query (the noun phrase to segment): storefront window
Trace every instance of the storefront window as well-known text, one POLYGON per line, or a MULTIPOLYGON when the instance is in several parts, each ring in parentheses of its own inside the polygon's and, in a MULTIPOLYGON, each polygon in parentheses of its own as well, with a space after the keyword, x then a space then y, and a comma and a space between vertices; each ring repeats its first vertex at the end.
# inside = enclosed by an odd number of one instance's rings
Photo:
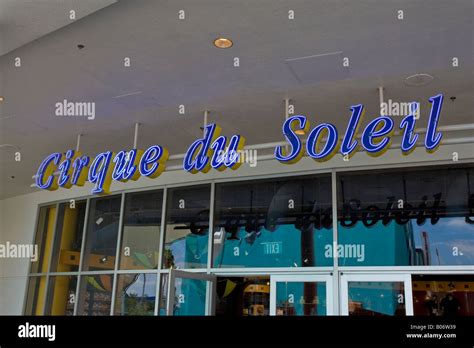
POLYGON ((181 188, 173 188, 168 190, 166 228, 164 253, 163 258, 163 268, 204 268, 207 266, 209 223, 210 191, 210 185, 181 188))
POLYGON ((276 315, 281 316, 316 316, 327 315, 326 300, 326 284, 322 282, 277 282, 276 289, 276 315))
POLYGON ((52 243, 54 232, 56 217, 56 206, 52 205, 39 208, 38 222, 35 237, 35 245, 37 245, 38 253, 38 257, 36 261, 31 263, 31 273, 44 273, 48 271, 48 265, 51 254, 52 243))
POLYGON ((127 194, 125 199, 125 211, 121 243, 120 264, 120 269, 152 269, 157 268, 159 257, 160 231, 162 210, 163 192, 159 191, 143 192, 127 194))
POLYGON ((234 277, 218 277, 216 284, 216 308, 215 313, 219 316, 235 317, 246 316, 265 316, 270 314, 270 276, 234 277))
POLYGON ((206 286, 207 282, 204 280, 181 278, 176 278, 174 285, 174 299, 173 315, 178 316, 201 316, 205 315, 206 297, 206 286))
POLYGON ((349 300, 348 307, 350 316, 405 316, 405 300, 404 283, 402 282, 379 282, 348 282, 348 292, 349 300))
MULTIPOLYGON (((205 315, 206 305, 206 291, 207 281, 205 280, 176 277, 171 287, 172 296, 174 296, 173 306, 171 310, 171 315, 178 316, 201 316, 205 315)), ((159 308, 159 315, 162 316, 167 315, 169 281, 170 277, 167 275, 162 275, 161 280, 162 284, 159 308)))
POLYGON ((35 276, 29 278, 28 285, 25 310, 25 315, 43 315, 46 286, 46 277, 44 276, 41 277, 35 276))
POLYGON ((91 199, 90 204, 88 226, 86 237, 84 254, 83 271, 96 270, 107 270, 114 269, 117 244, 117 238, 119 225, 121 196, 111 196, 113 197, 91 199))
POLYGON ((141 274, 123 274, 118 276, 117 287, 117 296, 116 294, 114 313, 116 315, 153 315, 154 313, 156 290, 156 274, 143 273, 141 274))
MULTIPOLYGON (((215 184, 212 250, 212 268, 239 268, 233 277, 218 280, 214 296, 218 297, 217 314, 268 315, 273 295, 275 315, 328 315, 328 303, 325 282, 306 280, 276 282, 275 294, 270 294, 270 280, 277 268, 260 278, 249 278, 245 268, 310 267, 332 267, 336 253, 339 266, 411 266, 474 265, 474 177, 474 165, 341 173, 337 175, 338 211, 338 247, 333 251, 333 230, 331 180, 330 175, 320 175, 222 183, 215 184)), ((89 199, 89 210, 86 201, 67 202, 40 208, 35 240, 38 245, 39 260, 32 263, 28 284, 25 315, 73 315, 76 308, 78 315, 126 315, 154 315, 156 305, 160 315, 171 315, 206 315, 207 278, 196 276, 207 267, 208 256, 211 185, 167 189, 165 235, 161 236, 164 190, 156 190, 125 194, 123 224, 119 248, 119 269, 115 269, 121 205, 121 195, 89 199), (198 269, 192 278, 187 272, 161 274, 160 303, 156 303, 158 262, 161 256, 163 269, 198 269), (117 279, 114 304, 112 298, 114 275, 117 279), (135 270, 140 273, 131 274, 119 270, 135 270), (84 227, 87 235, 82 242, 84 227)), ((411 277, 414 315, 447 316, 472 315, 470 296, 474 293, 472 276, 425 275, 411 277)), ((361 278, 347 281, 347 314, 352 315, 405 315, 410 306, 405 303, 407 284, 404 280, 387 280, 382 276, 374 281, 361 278)))
POLYGON ((98 275, 85 275, 81 277, 81 282, 78 302, 78 315, 95 316, 99 315, 102 316, 110 315, 112 291, 113 279, 113 275, 103 274, 98 275))
POLYGON ((454 168, 395 170, 373 173, 362 172, 338 175, 338 184, 339 246, 338 253, 340 266, 386 266, 395 265, 399 266, 410 265, 424 266, 445 265, 474 265, 474 249, 470 246, 474 245, 474 171, 472 167, 464 168, 454 168))
POLYGON ((412 279, 413 299, 414 315, 419 316, 444 317, 451 318, 459 316, 474 316, 474 275, 413 275, 412 279))
MULTIPOLYGON (((37 247, 37 259, 31 262, 30 273, 47 273, 52 250, 57 210, 55 205, 40 207, 38 214, 38 220, 35 235, 34 243, 37 247)), ((45 308, 45 302, 47 282, 47 276, 30 276, 28 280, 28 285, 25 308, 25 315, 43 315, 45 308)))
POLYGON ((81 249, 85 214, 86 212, 86 201, 73 201, 60 204, 59 207, 56 231, 53 252, 53 258, 51 268, 51 272, 66 272, 77 271, 79 267, 81 249))
POLYGON ((213 244, 213 266, 225 268, 230 267, 304 267, 333 266, 332 254, 324 252, 332 246, 331 178, 326 176, 295 179, 291 178, 267 181, 221 184, 216 185, 215 214, 213 244))
POLYGON ((69 316, 74 314, 74 306, 77 300, 76 296, 77 276, 51 276, 49 280, 46 315, 65 315, 69 316))

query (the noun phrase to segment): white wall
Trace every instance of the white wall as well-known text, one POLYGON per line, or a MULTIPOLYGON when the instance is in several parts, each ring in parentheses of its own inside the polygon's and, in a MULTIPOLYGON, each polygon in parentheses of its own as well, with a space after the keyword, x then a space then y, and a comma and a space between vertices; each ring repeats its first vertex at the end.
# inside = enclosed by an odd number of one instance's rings
MULTIPOLYGON (((194 183, 211 179, 232 178, 236 179, 258 175, 272 175, 288 173, 309 173, 326 172, 332 168, 340 170, 367 168, 376 168, 380 166, 401 166, 406 167, 424 164, 428 165, 445 164, 453 164, 452 160, 453 152, 458 152, 459 162, 474 162, 474 144, 443 145, 433 154, 427 154, 423 148, 418 148, 410 155, 405 157, 400 154, 400 150, 391 150, 381 157, 373 158, 364 153, 358 153, 347 163, 338 155, 328 162, 319 163, 307 158, 302 159, 299 163, 291 165, 284 165, 274 160, 259 162, 256 168, 250 168, 247 164, 235 171, 229 170, 222 172, 212 171, 207 174, 198 174, 194 175, 187 173, 182 170, 166 172, 156 179, 141 178, 137 182, 119 183, 112 183, 112 192, 118 192, 135 188, 152 187, 180 183, 194 183)), ((47 191, 40 191, 3 200, 0 200, 0 243, 6 242, 27 244, 33 241, 37 208, 39 204, 61 200, 90 196, 90 183, 81 188, 61 189, 53 192, 47 191)), ((0 315, 13 314, 22 314, 29 261, 24 259, 0 259, 0 315)))

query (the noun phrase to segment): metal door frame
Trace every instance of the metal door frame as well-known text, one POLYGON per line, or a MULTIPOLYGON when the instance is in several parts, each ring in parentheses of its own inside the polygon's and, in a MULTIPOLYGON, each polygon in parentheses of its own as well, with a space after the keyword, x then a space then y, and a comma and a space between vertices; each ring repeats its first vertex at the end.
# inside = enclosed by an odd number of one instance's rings
POLYGON ((279 282, 324 282, 326 286, 326 308, 327 312, 326 315, 335 315, 334 310, 334 302, 333 298, 334 294, 333 289, 333 276, 326 274, 321 274, 317 275, 311 274, 304 274, 298 275, 290 274, 288 275, 270 275, 270 315, 275 316, 276 314, 276 284, 279 282))
POLYGON ((406 315, 412 317, 414 312, 413 307, 413 302, 412 289, 411 274, 383 274, 385 273, 375 274, 355 273, 349 274, 343 273, 340 278, 340 305, 341 315, 349 316, 349 304, 348 283, 352 281, 357 282, 404 282, 405 307, 406 315))
POLYGON ((183 271, 182 270, 170 269, 168 275, 167 294, 166 315, 172 316, 175 302, 174 289, 176 278, 181 278, 199 280, 206 280, 206 293, 205 314, 206 316, 215 314, 215 304, 216 282, 216 276, 212 274, 202 273, 198 273, 183 271))

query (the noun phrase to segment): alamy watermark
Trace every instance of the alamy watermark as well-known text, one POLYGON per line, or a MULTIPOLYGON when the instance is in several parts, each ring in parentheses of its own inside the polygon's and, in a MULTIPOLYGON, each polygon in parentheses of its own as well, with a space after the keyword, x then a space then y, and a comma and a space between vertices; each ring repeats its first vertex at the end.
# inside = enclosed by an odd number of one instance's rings
POLYGON ((326 244, 324 249, 326 250, 324 254, 326 258, 332 258, 337 256, 339 258, 352 258, 357 260, 357 262, 365 262, 365 244, 335 244, 334 242, 334 246, 330 244, 326 244))
POLYGON ((415 116, 415 119, 419 119, 420 115, 420 102, 400 102, 389 100, 380 104, 380 114, 384 116, 406 116, 411 115, 415 116))
POLYGON ((64 100, 55 104, 55 116, 80 116, 87 117, 88 120, 95 120, 95 102, 71 102, 64 99, 64 100))
POLYGON ((49 341, 55 341, 56 335, 56 326, 52 324, 41 324, 43 325, 35 324, 30 324, 28 321, 24 324, 18 326, 18 338, 45 338, 49 341))
POLYGON ((228 161, 232 162, 238 155, 238 158, 234 161, 241 164, 246 163, 251 167, 254 168, 257 166, 258 159, 257 158, 257 149, 251 149, 233 150, 225 149, 227 150, 222 150, 217 153, 217 161, 220 162, 228 161))
POLYGON ((17 244, 11 243, 8 241, 4 244, 0 244, 0 258, 25 258, 29 259, 33 262, 38 261, 38 245, 28 244, 17 244))

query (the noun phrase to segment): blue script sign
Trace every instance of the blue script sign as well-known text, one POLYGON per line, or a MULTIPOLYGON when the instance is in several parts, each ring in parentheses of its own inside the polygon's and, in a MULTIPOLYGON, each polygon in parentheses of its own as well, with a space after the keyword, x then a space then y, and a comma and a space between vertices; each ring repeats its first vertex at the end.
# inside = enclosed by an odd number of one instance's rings
MULTIPOLYGON (((142 176, 152 178, 158 177, 165 169, 169 154, 168 150, 158 145, 154 145, 145 150, 133 149, 116 153, 108 151, 99 154, 93 159, 72 150, 62 153, 54 153, 46 157, 40 165, 36 174, 36 186, 41 189, 54 190, 60 187, 69 188, 73 185, 82 186, 88 181, 94 184, 92 194, 106 194, 110 192, 111 181, 121 181, 136 180, 142 176)), ((359 104, 351 107, 351 115, 346 129, 341 138, 335 126, 329 123, 319 124, 309 132, 305 147, 295 131, 303 130, 306 135, 311 127, 305 116, 299 115, 288 118, 281 128, 289 145, 275 147, 274 157, 283 164, 297 163, 305 153, 316 161, 327 161, 337 153, 350 157, 361 147, 371 156, 381 156, 390 146, 392 136, 396 129, 393 119, 383 115, 376 118, 367 124, 358 141, 356 137, 363 113, 363 105, 359 104)), ((245 138, 237 134, 229 138, 220 135, 221 128, 215 124, 210 124, 205 127, 204 137, 192 143, 185 155, 182 169, 193 174, 200 172, 207 173, 211 168, 222 171, 229 167, 234 170, 240 167, 245 138)), ((444 95, 430 97, 431 109, 424 141, 424 146, 429 153, 435 151, 440 144, 442 133, 437 130, 444 95)), ((419 137, 415 130, 417 108, 412 108, 411 114, 403 118, 398 128, 402 133, 401 150, 404 155, 409 154, 415 147, 419 137)), ((412 105, 418 105, 415 101, 412 105)))

